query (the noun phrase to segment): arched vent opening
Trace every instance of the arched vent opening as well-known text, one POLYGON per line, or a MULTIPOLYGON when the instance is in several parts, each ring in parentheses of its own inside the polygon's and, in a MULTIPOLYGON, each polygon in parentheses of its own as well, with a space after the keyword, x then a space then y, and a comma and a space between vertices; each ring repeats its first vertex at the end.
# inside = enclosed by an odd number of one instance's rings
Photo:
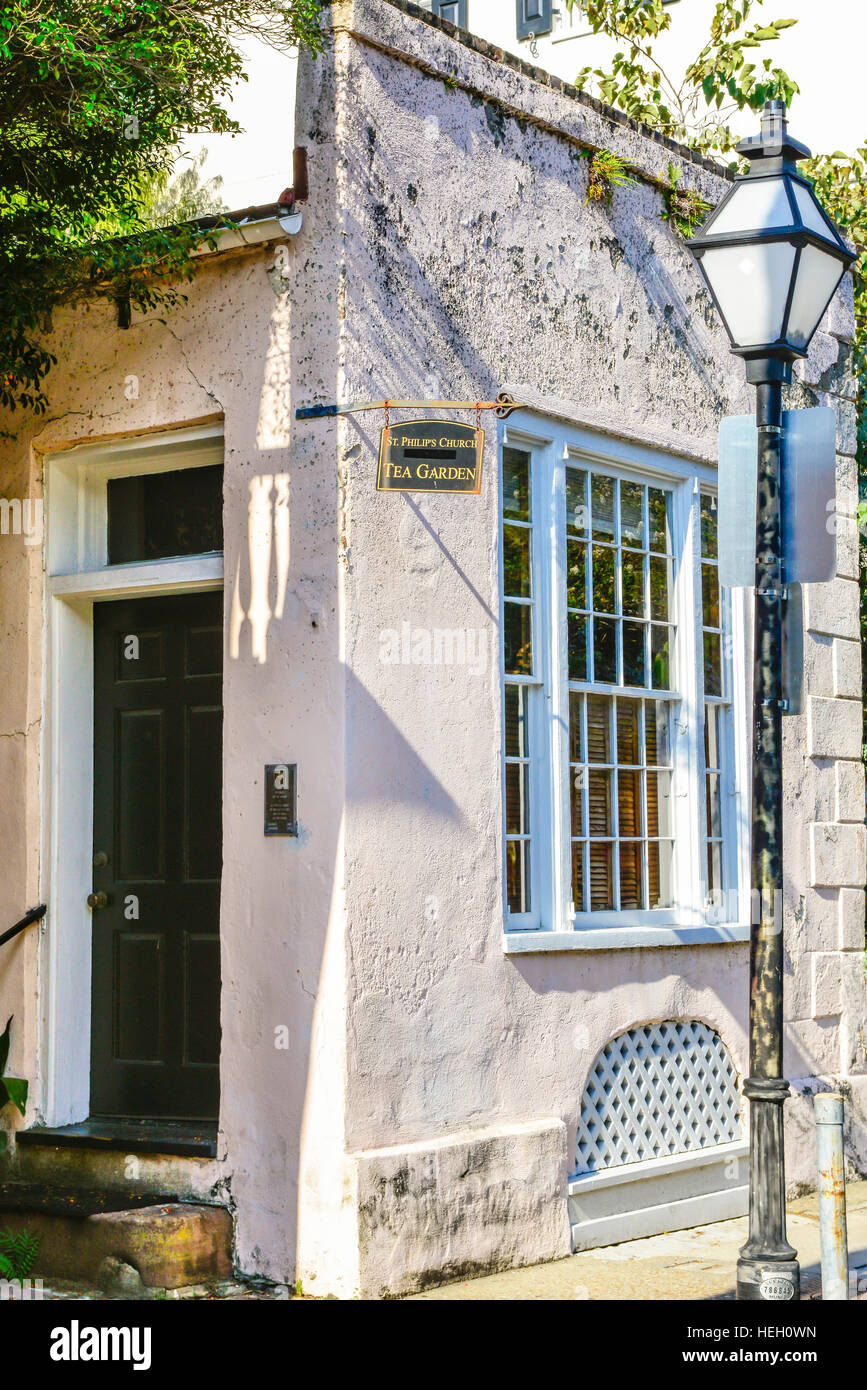
POLYGON ((577 1135, 577 1174, 678 1154, 740 1140, 741 1120, 736 1069, 721 1037, 702 1022, 670 1020, 633 1028, 612 1039, 597 1057, 585 1086, 577 1135))

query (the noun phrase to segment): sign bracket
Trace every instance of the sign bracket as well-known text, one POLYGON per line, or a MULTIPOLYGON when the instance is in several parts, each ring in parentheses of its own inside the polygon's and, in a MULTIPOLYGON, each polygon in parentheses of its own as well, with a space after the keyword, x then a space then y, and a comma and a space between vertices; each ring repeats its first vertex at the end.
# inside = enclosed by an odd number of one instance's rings
POLYGON ((522 403, 518 402, 507 392, 501 391, 495 401, 437 400, 389 400, 352 402, 344 404, 336 403, 297 408, 295 418, 299 420, 329 418, 372 410, 413 409, 443 409, 483 411, 492 410, 499 419, 507 419, 514 410, 524 408, 522 403))

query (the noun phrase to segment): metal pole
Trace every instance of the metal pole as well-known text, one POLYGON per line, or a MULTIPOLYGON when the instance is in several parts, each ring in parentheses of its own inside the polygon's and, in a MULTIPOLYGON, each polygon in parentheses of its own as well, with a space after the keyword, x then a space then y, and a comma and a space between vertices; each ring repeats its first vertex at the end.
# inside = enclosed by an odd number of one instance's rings
POLYGON ((820 1093, 814 1097, 814 1114, 817 1130, 818 1174, 818 1193, 821 1251, 822 1291, 823 1300, 848 1301, 848 1254, 843 1137, 844 1105, 842 1096, 835 1093, 820 1093))
POLYGON ((750 1104, 750 1203, 749 1236, 737 1264, 737 1297, 744 1300, 785 1300, 800 1297, 799 1269, 794 1248, 786 1241, 783 1105, 790 1089, 783 1075, 783 976, 782 891, 783 885, 782 694, 784 597, 782 579, 780 488, 782 445, 782 365, 771 363, 765 380, 755 364, 752 377, 757 389, 758 463, 755 590, 752 801, 752 916, 750 966, 750 1074, 743 1087, 750 1104))

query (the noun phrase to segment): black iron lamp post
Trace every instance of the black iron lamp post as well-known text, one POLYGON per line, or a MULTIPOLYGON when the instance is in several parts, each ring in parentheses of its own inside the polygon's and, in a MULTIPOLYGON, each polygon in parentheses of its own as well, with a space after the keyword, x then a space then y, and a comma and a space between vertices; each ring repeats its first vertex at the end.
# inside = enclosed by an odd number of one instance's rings
POLYGON ((744 140, 737 148, 751 163, 689 245, 731 339, 732 351, 745 359, 747 380, 756 387, 758 440, 753 707, 752 834, 752 911, 750 984, 750 1074, 743 1087, 750 1102, 750 1235, 739 1256, 737 1278, 737 1298, 754 1300, 799 1298, 799 1268, 794 1248, 786 1242, 783 1104, 790 1090, 783 1074, 783 1001, 782 678, 785 595, 782 579, 780 484, 783 437, 782 386, 791 383, 792 361, 804 354, 846 270, 856 260, 796 166, 811 152, 788 134, 785 103, 772 100, 763 109, 761 135, 744 140))

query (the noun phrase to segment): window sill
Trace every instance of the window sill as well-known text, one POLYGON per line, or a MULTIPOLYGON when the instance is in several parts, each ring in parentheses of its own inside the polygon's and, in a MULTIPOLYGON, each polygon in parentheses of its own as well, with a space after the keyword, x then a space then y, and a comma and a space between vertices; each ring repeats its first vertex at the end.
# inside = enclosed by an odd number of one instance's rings
POLYGON ((669 926, 645 927, 590 928, 572 931, 507 931, 503 933, 503 954, 517 954, 703 945, 746 942, 750 936, 750 924, 729 924, 682 927, 669 926))

